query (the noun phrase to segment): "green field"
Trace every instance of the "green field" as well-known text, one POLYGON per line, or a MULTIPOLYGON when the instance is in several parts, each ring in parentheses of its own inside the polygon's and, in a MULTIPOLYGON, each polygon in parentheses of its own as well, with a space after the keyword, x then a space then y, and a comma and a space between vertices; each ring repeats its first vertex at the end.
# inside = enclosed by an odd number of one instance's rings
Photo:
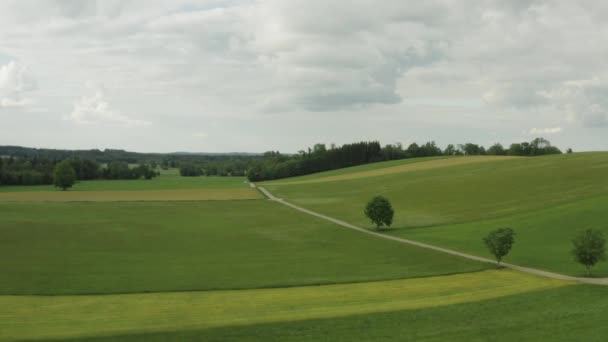
POLYGON ((248 201, 160 202, 124 203, 25 203, 0 205, 0 267, 3 277, 0 283, 0 294, 44 294, 119 293, 273 287, 416 277, 481 270, 487 266, 416 248, 403 248, 400 244, 367 237, 294 211, 270 201, 248 201))
MULTIPOLYGON (((263 324, 287 322, 281 334, 288 333, 290 325, 310 325, 310 319, 343 320, 354 315, 371 314, 371 317, 393 312, 400 313, 416 310, 424 311, 501 298, 543 291, 549 294, 556 290, 577 287, 569 283, 504 270, 479 272, 472 274, 354 284, 232 291, 193 292, 92 296, 12 297, 8 296, 0 297, 0 306, 7 309, 0 316, 0 340, 21 339, 39 339, 96 336, 108 336, 138 333, 158 333, 176 339, 181 333, 167 333, 172 330, 209 329, 198 333, 198 339, 207 339, 206 334, 221 339, 243 330, 248 331, 255 324, 257 329, 265 329, 263 324), (218 334, 216 328, 229 327, 234 332, 218 334)), ((247 337, 263 341, 270 335, 251 334, 247 337)), ((395 323, 380 318, 380 323, 395 323)), ((608 304, 604 299, 602 308, 606 308, 608 304)), ((354 338, 356 334, 348 334, 348 338, 354 338)), ((396 337, 396 331, 387 331, 396 337)), ((132 336, 127 336, 124 340, 130 340, 132 336)), ((482 314, 473 311, 474 316, 482 314)), ((405 326, 413 322, 407 320, 405 326)))
POLYGON ((192 327, 188 329, 174 329, 165 332, 127 333, 104 337, 68 339, 58 338, 57 341, 85 341, 89 342, 130 341, 154 342, 167 341, 378 341, 424 341, 429 342, 458 341, 468 342, 473 341, 581 341, 600 342, 605 341, 608 334, 608 327, 605 323, 608 302, 604 299, 608 294, 607 289, 602 287, 577 285, 513 295, 480 301, 418 309, 349 315, 332 318, 244 325, 203 329, 192 327))
MULTIPOLYGON (((270 182, 263 184, 276 195, 307 208, 363 226, 372 227, 362 213, 365 202, 375 195, 384 195, 390 199, 396 211, 393 229, 387 233, 449 247, 483 256, 489 256, 480 240, 490 229, 505 226, 513 227, 518 234, 516 245, 508 261, 574 275, 582 275, 583 269, 569 256, 570 240, 578 231, 588 228, 600 229, 608 233, 608 217, 605 211, 608 188, 608 153, 580 153, 580 154, 511 159, 480 163, 470 157, 468 164, 428 168, 424 170, 373 176, 362 176, 351 179, 293 184, 287 182, 270 182)), ((608 276, 608 264, 601 264, 595 271, 598 276, 608 276)), ((429 164, 441 163, 445 160, 424 162, 429 164)), ((316 179, 325 179, 324 174, 318 174, 316 179)))
MULTIPOLYGON (((249 187, 244 177, 194 177, 162 176, 148 180, 143 179, 133 180, 103 180, 81 181, 76 183, 69 191, 140 191, 163 190, 190 189, 215 189, 244 188, 249 187)), ((24 192, 47 191, 53 191, 60 192, 60 190, 51 185, 42 185, 38 186, 0 186, 0 193, 5 192, 24 192)))
MULTIPOLYGON (((203 177, 189 178, 165 174, 153 180, 81 182, 68 192, 56 191, 51 187, 0 187, 0 341, 319 341, 409 340, 414 341, 573 341, 603 341, 608 334, 604 321, 608 306, 608 287, 585 285, 534 276, 391 241, 353 231, 265 199, 241 178, 203 177), (237 193, 255 195, 249 200, 234 200, 237 193), (223 201, 208 200, 203 194, 223 196, 223 201)), ((363 216, 363 206, 372 195, 383 194, 392 201, 397 213, 394 228, 383 232, 488 257, 480 238, 495 227, 510 226, 518 232, 515 247, 506 261, 579 276, 583 270, 569 255, 571 236, 588 226, 608 231, 608 153, 591 153, 533 158, 452 157, 415 159, 372 164, 262 184, 275 194, 304 207, 365 227, 372 226, 363 216)), ((608 276, 608 266, 603 263, 594 269, 596 276, 608 276)))

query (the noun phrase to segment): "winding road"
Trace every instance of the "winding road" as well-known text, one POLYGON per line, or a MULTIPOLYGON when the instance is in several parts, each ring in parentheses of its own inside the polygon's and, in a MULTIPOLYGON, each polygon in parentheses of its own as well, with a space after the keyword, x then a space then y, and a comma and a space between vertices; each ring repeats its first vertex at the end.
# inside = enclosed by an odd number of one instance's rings
MULTIPOLYGON (((286 201, 275 196, 265 188, 256 186, 254 183, 250 183, 250 187, 259 189, 268 199, 279 203, 312 216, 323 219, 349 229, 353 230, 376 237, 394 241, 436 251, 453 255, 464 258, 486 263, 497 264, 495 260, 489 259, 444 248, 428 244, 415 241, 392 236, 368 230, 329 216, 315 212, 286 201)), ((561 274, 502 262, 501 266, 528 273, 566 281, 572 281, 589 284, 602 285, 608 285, 608 278, 591 278, 575 277, 561 274)))

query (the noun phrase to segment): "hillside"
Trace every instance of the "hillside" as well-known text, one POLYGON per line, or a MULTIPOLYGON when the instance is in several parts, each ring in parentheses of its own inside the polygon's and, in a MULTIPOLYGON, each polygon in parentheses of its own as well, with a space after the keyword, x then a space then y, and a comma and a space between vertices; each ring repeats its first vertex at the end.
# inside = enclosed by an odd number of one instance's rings
MULTIPOLYGON (((365 204, 373 195, 383 195, 390 199, 396 211, 393 229, 386 233, 420 240, 484 256, 488 255, 481 243, 481 238, 491 229, 504 226, 513 227, 517 233, 517 242, 509 261, 579 276, 583 271, 569 256, 570 240, 578 231, 588 228, 602 229, 608 233, 608 217, 603 210, 608 202, 608 153, 580 153, 529 158, 463 157, 445 160, 423 160, 413 164, 411 159, 405 164, 377 164, 373 171, 352 169, 339 175, 322 173, 303 179, 287 179, 263 184, 278 196, 310 209, 363 226, 372 227, 362 213, 365 204)), ((596 271, 597 275, 608 276, 608 266, 600 264, 596 271)))

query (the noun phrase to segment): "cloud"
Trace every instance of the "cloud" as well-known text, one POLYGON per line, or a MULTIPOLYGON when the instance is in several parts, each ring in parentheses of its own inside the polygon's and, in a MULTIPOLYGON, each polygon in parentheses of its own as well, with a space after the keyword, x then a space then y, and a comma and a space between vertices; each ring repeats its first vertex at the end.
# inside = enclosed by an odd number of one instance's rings
POLYGON ((597 76, 590 79, 571 80, 560 83, 544 93, 544 95, 554 107, 566 114, 568 122, 579 123, 588 127, 600 127, 608 125, 608 83, 597 76))
POLYGON ((23 107, 27 106, 33 103, 33 100, 26 97, 27 93, 36 89, 36 83, 31 76, 27 67, 14 61, 12 61, 7 64, 0 66, 0 108, 23 107))
POLYGON ((95 124, 132 126, 137 125, 148 125, 149 121, 134 119, 119 112, 111 108, 110 104, 106 98, 103 87, 87 84, 90 93, 81 97, 74 105, 73 111, 64 118, 79 124, 95 124))
POLYGON ((551 128, 534 128, 530 129, 529 134, 532 135, 540 135, 547 134, 545 135, 556 134, 562 132, 562 128, 560 127, 555 127, 551 128))
MULTIPOLYGON (((313 0, 309 1, 265 1, 255 12, 254 38, 252 48, 265 69, 270 71, 275 96, 266 104, 270 107, 286 108, 302 108, 312 111, 347 110, 377 104, 394 104, 402 101, 396 87, 397 80, 408 70, 416 66, 431 64, 441 58, 446 47, 442 39, 431 31, 425 30, 426 24, 421 20, 426 14, 433 18, 432 6, 407 4, 378 6, 372 1, 358 1, 354 2, 313 0)), ((436 13, 443 12, 438 8, 436 13)))
MULTIPOLYGON (((36 113, 41 131, 52 125, 59 131, 61 113, 71 112, 66 118, 76 123, 123 125, 141 125, 152 120, 175 145, 194 127, 204 127, 211 120, 236 133, 213 144, 220 149, 277 149, 295 151, 316 141, 346 142, 365 138, 396 141, 436 139, 438 143, 518 139, 535 127, 538 132, 558 127, 563 130, 551 138, 579 149, 604 143, 608 120, 608 70, 604 58, 608 53, 604 35, 608 30, 608 7, 599 2, 464 0, 459 2, 436 0, 410 3, 396 1, 348 0, 149 0, 59 1, 0 0, 0 55, 20 61, 10 66, 0 66, 4 81, 0 81, 0 105, 2 112, 32 110, 33 98, 48 111, 36 113), (32 66, 39 86, 35 93, 19 81, 22 65, 32 66), (113 90, 90 89, 82 97, 82 84, 91 78, 113 90), (307 119, 317 124, 309 130, 301 129, 307 119)), ((141 147, 187 151, 187 146, 168 146, 152 139, 141 147)), ((100 141, 110 138, 112 132, 89 132, 100 141)), ((57 134, 53 139, 67 141, 68 134, 57 134)), ((16 115, 5 115, 16 126, 16 115)))
POLYGON ((208 134, 203 132, 197 132, 198 133, 194 133, 192 136, 197 138, 201 138, 203 139, 208 137, 208 134))

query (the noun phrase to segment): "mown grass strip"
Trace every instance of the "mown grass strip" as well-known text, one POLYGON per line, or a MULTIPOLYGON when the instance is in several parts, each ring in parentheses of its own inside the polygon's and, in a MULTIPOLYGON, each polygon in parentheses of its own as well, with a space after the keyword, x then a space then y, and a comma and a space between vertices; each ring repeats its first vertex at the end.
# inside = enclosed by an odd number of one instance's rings
POLYGON ((538 277, 508 270, 491 270, 482 272, 427 278, 352 284, 232 291, 168 293, 93 296, 0 296, 0 340, 64 338, 83 336, 92 336, 203 328, 339 317, 358 314, 429 308, 484 300, 535 291, 572 285, 572 283, 538 277))
POLYGON ((248 188, 235 188, 231 189, 199 189, 165 190, 127 191, 49 191, 45 192, 41 191, 25 192, 0 192, 0 201, 23 202, 102 202, 125 201, 191 201, 214 200, 235 200, 258 199, 263 197, 256 191, 248 188))

